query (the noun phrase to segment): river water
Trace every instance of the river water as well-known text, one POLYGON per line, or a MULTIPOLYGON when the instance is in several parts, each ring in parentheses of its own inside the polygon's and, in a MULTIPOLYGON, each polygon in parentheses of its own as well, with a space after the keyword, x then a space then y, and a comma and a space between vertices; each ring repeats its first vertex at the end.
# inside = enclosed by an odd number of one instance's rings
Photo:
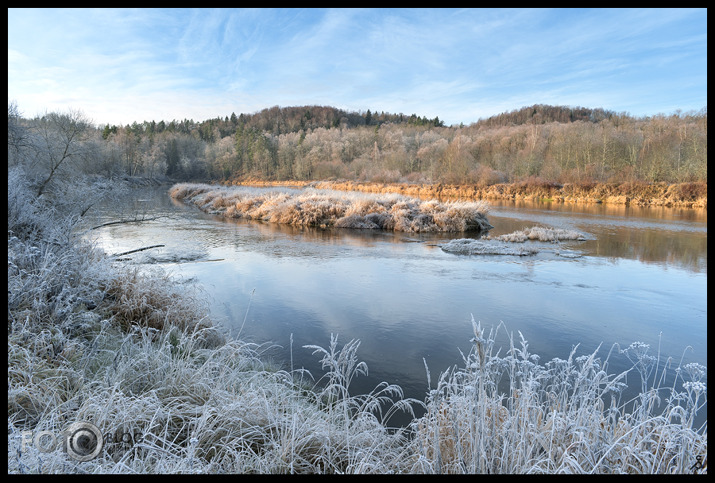
MULTIPOLYGON (((337 334, 340 343, 361 339, 358 357, 367 363, 370 375, 356 378, 351 393, 367 392, 383 381, 401 386, 407 396, 423 400, 428 389, 425 362, 429 368, 433 386, 440 372, 462 362, 460 350, 467 354, 473 336, 471 318, 488 328, 502 324, 502 340, 506 345, 505 328, 517 336, 521 332, 542 364, 556 357, 565 359, 578 343, 577 355, 593 353, 601 344, 599 355, 604 359, 615 343, 622 348, 637 340, 651 345, 651 354, 674 358, 673 368, 682 360, 707 365, 707 210, 493 201, 488 217, 496 236, 535 226, 571 229, 584 234, 587 240, 554 243, 526 242, 539 252, 534 255, 458 255, 443 251, 439 245, 466 234, 411 234, 365 230, 308 228, 245 220, 223 219, 169 198, 166 187, 136 189, 121 200, 101 207, 99 222, 137 216, 162 217, 148 222, 113 225, 91 232, 99 245, 112 254, 160 243, 166 247, 135 253, 127 263, 159 265, 182 280, 200 283, 209 299, 213 315, 236 335, 253 342, 275 344, 266 353, 288 368, 306 368, 317 378, 322 374, 317 357, 304 345, 328 346, 331 334, 337 334)), ((608 372, 615 373, 627 369, 627 358, 613 351, 608 372)))

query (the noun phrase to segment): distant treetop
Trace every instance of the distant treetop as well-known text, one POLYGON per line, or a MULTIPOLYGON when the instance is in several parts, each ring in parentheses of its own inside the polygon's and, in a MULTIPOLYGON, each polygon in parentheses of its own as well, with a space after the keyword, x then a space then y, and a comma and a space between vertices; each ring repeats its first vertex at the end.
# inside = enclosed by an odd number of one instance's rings
POLYGON ((605 110, 601 108, 593 108, 545 105, 541 104, 525 107, 496 115, 483 120, 479 120, 475 125, 479 126, 490 127, 511 126, 525 124, 542 124, 554 122, 565 123, 580 121, 599 122, 612 117, 617 114, 612 111, 605 110))

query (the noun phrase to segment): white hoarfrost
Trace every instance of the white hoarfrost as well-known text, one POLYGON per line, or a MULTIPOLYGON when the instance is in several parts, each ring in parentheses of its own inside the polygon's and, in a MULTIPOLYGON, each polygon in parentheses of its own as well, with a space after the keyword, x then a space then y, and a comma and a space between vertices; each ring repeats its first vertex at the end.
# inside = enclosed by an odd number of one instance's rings
POLYGON ((552 228, 535 226, 533 227, 507 234, 494 237, 491 239, 509 242, 523 243, 529 240, 547 242, 554 242, 571 240, 576 241, 585 241, 586 237, 582 234, 576 231, 557 228, 552 228))
MULTIPOLYGON (((452 240, 439 246, 446 252, 465 255, 502 255, 525 256, 538 254, 540 250, 532 246, 526 247, 515 247, 513 243, 524 243, 528 241, 541 242, 548 242, 557 244, 561 241, 585 241, 587 236, 576 231, 557 228, 541 227, 535 226, 533 227, 494 237, 488 235, 480 239, 463 238, 452 240)), ((559 256, 567 258, 577 258, 582 254, 571 250, 554 250, 546 247, 546 251, 552 252, 559 256)))
POLYGON ((503 242, 486 241, 466 238, 455 239, 441 245, 441 249, 446 252, 450 253, 466 255, 505 255, 525 256, 537 254, 537 250, 531 248, 515 247, 503 242))

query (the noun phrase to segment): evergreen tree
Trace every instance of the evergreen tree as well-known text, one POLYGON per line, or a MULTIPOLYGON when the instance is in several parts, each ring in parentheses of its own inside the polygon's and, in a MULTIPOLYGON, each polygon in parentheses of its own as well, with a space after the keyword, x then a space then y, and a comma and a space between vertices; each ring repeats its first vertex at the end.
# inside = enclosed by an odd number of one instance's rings
POLYGON ((167 176, 175 176, 179 174, 181 170, 180 162, 180 158, 177 140, 175 138, 171 138, 167 143, 165 151, 167 166, 166 172, 167 176))

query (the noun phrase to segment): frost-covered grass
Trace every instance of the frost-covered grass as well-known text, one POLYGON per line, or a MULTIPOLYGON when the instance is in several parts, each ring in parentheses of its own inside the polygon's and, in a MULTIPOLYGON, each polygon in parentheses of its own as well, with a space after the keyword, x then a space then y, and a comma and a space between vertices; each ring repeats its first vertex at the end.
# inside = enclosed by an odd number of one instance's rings
POLYGON ((476 322, 473 350, 464 357, 464 366, 440 374, 433 389, 428 369, 424 402, 406 399, 399 387, 384 382, 368 394, 352 394, 352 381, 368 371, 357 355, 359 340, 340 345, 336 336, 325 346, 306 346, 321 360, 323 374, 272 366, 264 356, 265 347, 229 338, 211 322, 201 294, 159 272, 148 272, 109 261, 105 255, 71 235, 71 222, 24 193, 22 179, 8 178, 8 473, 514 473, 537 472, 650 473, 689 472, 699 455, 707 462, 707 427, 694 428, 694 415, 706 405, 706 369, 694 363, 675 368, 676 378, 670 386, 662 386, 663 367, 638 342, 622 351, 634 361, 627 382, 642 377, 641 394, 634 401, 621 401, 626 374, 608 374, 608 357, 602 361, 596 353, 540 364, 523 339, 502 355, 496 346, 494 330, 487 335, 476 322), (104 433, 123 434, 118 440, 107 440, 96 459, 78 462, 59 447, 44 453, 25 436, 47 431, 56 435, 77 421, 90 421, 104 433), (409 411, 422 405, 427 412, 405 429, 387 428, 386 423, 394 411, 409 411))
MULTIPOLYGON (((159 331, 136 330, 126 334, 108 326, 95 335, 91 346, 84 345, 74 363, 60 362, 60 368, 73 377, 63 384, 58 368, 41 367, 44 372, 37 373, 38 354, 20 353, 12 359, 12 366, 26 369, 14 371, 9 398, 13 399, 35 378, 44 399, 35 396, 40 410, 32 425, 9 410, 9 472, 220 473, 322 473, 379 471, 388 466, 399 467, 399 462, 394 462, 404 443, 404 435, 390 433, 369 410, 394 394, 398 405, 406 405, 397 389, 383 386, 378 393, 361 397, 348 396, 345 378, 352 375, 337 371, 326 374, 331 384, 319 390, 300 383, 301 377, 263 364, 259 347, 233 340, 212 348, 206 348, 200 334, 175 329, 159 331), (120 432, 139 436, 129 442, 106 442, 103 452, 90 462, 77 463, 60 450, 42 454, 32 445, 22 448, 22 429, 60 431, 73 421, 89 421, 105 432, 120 432)), ((348 349, 334 350, 328 356, 342 362, 348 349)), ((21 331, 11 342, 11 346, 20 345, 21 331)))
POLYGON ((229 338, 207 318, 207 306, 200 295, 158 271, 147 272, 111 262, 102 253, 69 234, 71 224, 64 225, 41 201, 23 197, 23 183, 9 183, 9 198, 23 199, 8 216, 8 472, 13 473, 304 473, 377 472, 389 467, 404 472, 405 431, 389 431, 384 423, 394 411, 412 411, 413 400, 405 399, 399 387, 381 383, 371 394, 351 395, 350 380, 367 370, 356 358, 357 340, 340 347, 334 338, 327 349, 311 346, 322 358, 325 374, 317 382, 307 371, 290 371, 272 366, 262 354, 265 348, 229 338), (32 442, 32 435, 44 431, 58 436, 71 423, 88 420, 104 433, 127 434, 129 440, 107 441, 98 458, 78 463, 59 447, 45 453, 32 442), (54 236, 64 228, 66 244, 54 236))
POLYGON ((441 202, 434 200, 425 201, 394 194, 367 194, 309 189, 283 191, 279 190, 259 191, 238 187, 225 187, 201 184, 182 183, 171 187, 170 194, 173 198, 193 203, 203 211, 220 214, 227 217, 254 219, 279 223, 313 226, 370 229, 409 232, 457 232, 473 230, 486 231, 492 228, 487 219, 488 203, 484 201, 466 202, 441 202))
POLYGON ((480 239, 463 238, 459 239, 454 239, 440 245, 442 251, 463 255, 508 255, 523 256, 534 255, 538 253, 538 249, 534 247, 514 247, 512 243, 523 243, 527 241, 535 241, 556 243, 567 240, 583 241, 587 238, 579 232, 557 228, 541 227, 536 226, 529 228, 498 236, 488 235, 480 239))
POLYGON ((598 350, 589 355, 575 356, 576 347, 566 360, 556 358, 541 366, 538 355, 528 353, 528 342, 520 335, 517 345, 510 334, 508 351, 501 356, 495 344, 496 330, 488 332, 473 320, 474 337, 472 350, 464 358, 464 366, 442 373, 427 398, 428 414, 412 423, 416 432, 413 454, 419 455, 412 470, 439 473, 688 473, 699 458, 707 465, 707 422, 700 428, 693 427, 695 414, 706 407, 706 367, 693 363, 675 367, 675 380, 668 387, 662 384, 667 368, 659 365, 658 357, 648 353, 648 345, 636 342, 621 351, 633 362, 633 368, 621 374, 608 374, 609 353, 604 360, 598 356, 598 350), (640 377, 641 394, 631 401, 623 401, 621 395, 628 381, 640 377))
POLYGON ((491 239, 508 242, 522 243, 531 240, 546 242, 555 242, 569 240, 583 241, 587 238, 577 231, 558 228, 554 228, 534 226, 523 230, 516 231, 512 233, 493 237, 491 239))

